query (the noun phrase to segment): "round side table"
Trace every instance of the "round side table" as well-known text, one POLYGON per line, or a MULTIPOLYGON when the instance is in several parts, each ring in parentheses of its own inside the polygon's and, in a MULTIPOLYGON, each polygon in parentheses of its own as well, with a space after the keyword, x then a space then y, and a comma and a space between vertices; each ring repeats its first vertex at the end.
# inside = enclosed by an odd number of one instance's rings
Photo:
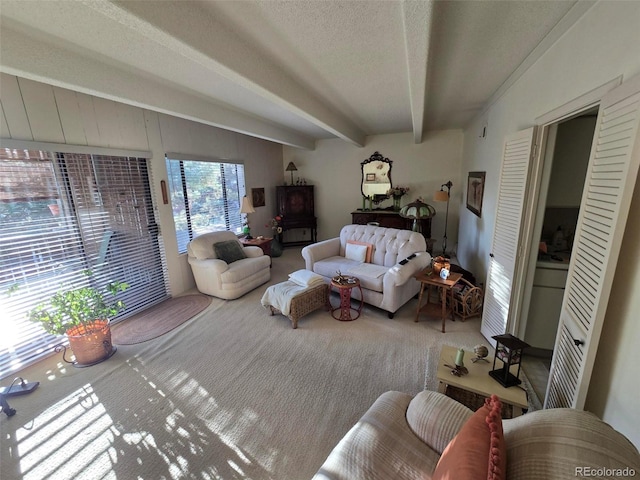
POLYGON ((347 276, 343 276, 344 282, 338 282, 332 278, 331 287, 338 289, 340 296, 340 306, 337 308, 331 308, 331 313, 334 319, 341 321, 351 321, 356 320, 360 316, 363 306, 363 294, 359 279, 355 277, 347 276), (359 288, 361 300, 358 310, 351 306, 351 292, 353 288, 359 288), (340 311, 339 317, 333 312, 340 311), (352 317, 352 311, 356 313, 352 317))

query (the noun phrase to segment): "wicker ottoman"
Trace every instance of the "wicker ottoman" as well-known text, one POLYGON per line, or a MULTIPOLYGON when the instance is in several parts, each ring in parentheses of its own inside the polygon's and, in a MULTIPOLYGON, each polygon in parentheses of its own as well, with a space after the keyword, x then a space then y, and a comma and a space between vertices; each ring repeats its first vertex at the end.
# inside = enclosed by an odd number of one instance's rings
MULTIPOLYGON (((329 287, 326 283, 310 287, 305 290, 298 293, 291 299, 289 318, 295 330, 297 327, 298 320, 305 315, 319 308, 330 309, 329 298, 329 287)), ((278 306, 268 305, 271 315, 281 312, 278 306)), ((287 282, 282 283, 270 286, 269 289, 275 289, 287 282)))

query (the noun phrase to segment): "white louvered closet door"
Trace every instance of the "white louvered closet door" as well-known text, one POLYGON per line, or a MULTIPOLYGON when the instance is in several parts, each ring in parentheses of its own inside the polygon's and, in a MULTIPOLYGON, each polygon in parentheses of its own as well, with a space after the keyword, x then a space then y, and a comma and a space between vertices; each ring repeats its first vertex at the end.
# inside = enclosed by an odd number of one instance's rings
POLYGON ((601 102, 576 232, 565 292, 545 403, 545 408, 568 407, 582 409, 585 402, 621 245, 640 162, 640 75, 609 92, 601 102))
POLYGON ((512 285, 516 264, 526 188, 530 169, 535 128, 530 128, 507 137, 504 148, 498 194, 496 220, 494 230, 481 328, 481 332, 494 347, 496 342, 490 337, 505 333, 507 326, 512 285))

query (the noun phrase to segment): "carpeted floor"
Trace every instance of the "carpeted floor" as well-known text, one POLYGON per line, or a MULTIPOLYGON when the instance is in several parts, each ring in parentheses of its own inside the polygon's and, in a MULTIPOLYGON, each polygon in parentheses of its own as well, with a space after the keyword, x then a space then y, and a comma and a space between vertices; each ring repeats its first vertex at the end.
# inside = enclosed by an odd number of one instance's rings
POLYGON ((361 318, 352 322, 338 322, 322 309, 302 318, 296 331, 284 316, 271 316, 259 304, 266 286, 285 280, 288 273, 304 266, 298 249, 286 249, 283 256, 273 260, 272 280, 236 301, 214 299, 205 311, 165 335, 138 345, 120 345, 116 354, 105 363, 79 370, 62 363, 58 354, 27 369, 19 375, 42 384, 33 394, 11 399, 17 415, 0 419, 2 433, 0 479, 159 479, 163 478, 270 479, 310 479, 334 446, 383 391, 398 390, 414 394, 426 387, 435 388, 435 363, 443 343, 469 347, 486 342, 479 332, 480 318, 447 323, 447 333, 442 335, 438 319, 413 321, 417 300, 411 300, 391 321, 384 312, 365 305, 361 318))

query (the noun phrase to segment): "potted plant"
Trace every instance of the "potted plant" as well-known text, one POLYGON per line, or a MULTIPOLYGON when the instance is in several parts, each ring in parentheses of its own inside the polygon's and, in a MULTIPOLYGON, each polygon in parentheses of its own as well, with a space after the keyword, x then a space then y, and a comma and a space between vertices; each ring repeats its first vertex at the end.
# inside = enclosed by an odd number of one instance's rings
MULTIPOLYGON (((128 284, 120 282, 111 282, 103 288, 97 288, 89 286, 61 289, 47 301, 37 306, 29 312, 29 319, 41 324, 45 331, 51 334, 60 335, 66 334, 78 365, 83 366, 95 364, 109 357, 113 352, 109 320, 125 307, 124 302, 115 298, 118 293, 124 291, 128 288, 128 284)), ((84 273, 91 276, 90 270, 84 273)))

